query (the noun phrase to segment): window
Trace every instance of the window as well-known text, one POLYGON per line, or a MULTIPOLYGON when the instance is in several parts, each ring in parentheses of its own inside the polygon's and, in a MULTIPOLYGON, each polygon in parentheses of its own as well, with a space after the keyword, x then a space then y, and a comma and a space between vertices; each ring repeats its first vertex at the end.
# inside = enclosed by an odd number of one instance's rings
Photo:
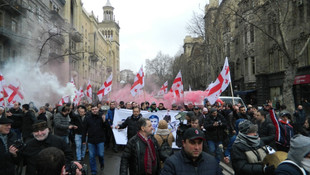
POLYGON ((304 5, 300 5, 302 6, 299 6, 299 20, 301 24, 304 20, 304 5))
POLYGON ((244 41, 246 45, 247 43, 247 30, 245 26, 244 31, 244 41))
POLYGON ((255 75, 256 71, 255 57, 251 57, 251 64, 252 70, 252 74, 255 75))
POLYGON ((249 74, 248 73, 248 58, 245 58, 244 61, 245 61, 244 64, 245 62, 244 66, 245 64, 245 69, 244 69, 245 71, 245 75, 249 74))
POLYGON ((11 25, 11 29, 13 32, 17 32, 17 24, 15 20, 12 20, 11 25))
POLYGON ((250 42, 253 43, 254 41, 254 27, 252 24, 250 27, 250 42))
POLYGON ((0 26, 4 26, 3 17, 4 15, 2 14, 4 14, 1 10, 0 12, 0 26))

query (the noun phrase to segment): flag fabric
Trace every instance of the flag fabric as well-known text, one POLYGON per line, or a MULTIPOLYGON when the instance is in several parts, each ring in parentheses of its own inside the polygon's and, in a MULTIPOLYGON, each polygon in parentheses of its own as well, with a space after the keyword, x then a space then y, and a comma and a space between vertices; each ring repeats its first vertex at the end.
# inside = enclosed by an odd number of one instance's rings
POLYGON ((78 106, 80 103, 82 99, 85 95, 84 96, 84 92, 81 86, 79 91, 77 91, 77 92, 74 99, 73 100, 73 104, 74 102, 75 106, 78 106))
POLYGON ((102 101, 103 96, 106 95, 111 91, 112 87, 112 83, 113 75, 111 74, 101 87, 97 93, 97 95, 99 99, 99 101, 102 101))
POLYGON ((5 100, 4 102, 5 93, 7 95, 4 90, 4 84, 5 86, 4 79, 4 78, 2 74, 0 72, 0 106, 5 106, 5 100))
POLYGON ((92 87, 90 83, 90 80, 88 80, 88 82, 86 90, 86 95, 89 102, 92 103, 92 87))
POLYGON ((143 67, 142 65, 134 80, 134 82, 132 86, 130 91, 132 95, 133 96, 134 96, 141 93, 142 91, 143 86, 144 88, 144 76, 143 67))
POLYGON ((226 56, 224 65, 220 74, 217 78, 215 82, 210 84, 206 90, 207 94, 208 92, 207 98, 211 105, 213 105, 221 94, 228 86, 231 81, 230 72, 228 61, 227 57, 226 56))
POLYGON ((170 91, 171 92, 173 93, 174 97, 178 98, 182 98, 184 96, 183 85, 181 72, 180 70, 174 80, 172 85, 170 91))
POLYGON ((61 106, 65 103, 69 103, 70 99, 70 97, 68 94, 67 96, 63 96, 59 102, 58 104, 61 106))
POLYGON ((158 91, 158 95, 163 95, 168 93, 168 81, 166 81, 162 86, 159 92, 158 91))
POLYGON ((5 87, 4 88, 8 96, 8 98, 7 99, 9 104, 14 104, 16 102, 22 102, 24 99, 24 94, 22 93, 21 86, 19 81, 16 81, 12 83, 5 87))

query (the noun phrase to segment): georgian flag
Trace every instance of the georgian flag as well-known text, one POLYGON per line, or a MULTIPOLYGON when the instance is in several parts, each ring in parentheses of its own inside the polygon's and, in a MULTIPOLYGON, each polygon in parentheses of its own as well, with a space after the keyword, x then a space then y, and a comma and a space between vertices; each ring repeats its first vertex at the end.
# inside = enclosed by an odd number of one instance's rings
POLYGON ((217 78, 215 82, 210 84, 206 90, 207 94, 208 92, 207 98, 211 105, 213 105, 221 94, 228 86, 231 81, 230 72, 227 56, 225 59, 225 62, 222 70, 220 74, 217 78))
POLYGON ((158 91, 158 95, 163 95, 168 93, 168 81, 166 81, 162 86, 159 92, 158 91))
POLYGON ((63 96, 59 102, 58 104, 61 106, 65 103, 69 103, 70 99, 70 97, 68 94, 67 96, 63 96))
POLYGON ((184 96, 183 85, 181 72, 180 70, 174 80, 172 85, 170 91, 171 92, 173 93, 174 97, 181 98, 184 96))
POLYGON ((16 102, 22 102, 24 99, 24 93, 23 95, 22 90, 20 82, 18 80, 12 83, 7 86, 4 87, 4 90, 7 94, 8 95, 7 98, 9 104, 14 104, 16 102))
POLYGON ((134 80, 134 82, 132 86, 130 91, 132 95, 133 96, 134 96, 141 93, 142 91, 143 86, 144 88, 144 76, 143 67, 142 65, 134 80))
POLYGON ((7 94, 4 88, 5 87, 4 78, 2 74, 0 72, 0 106, 5 106, 4 96, 5 97, 7 97, 7 94))
POLYGON ((92 87, 90 83, 90 80, 88 80, 88 82, 86 90, 86 94, 87 98, 90 103, 92 102, 92 87))
POLYGON ((73 101, 73 103, 76 105, 74 106, 78 106, 79 105, 81 101, 84 96, 84 92, 81 86, 79 91, 77 91, 77 92, 73 101))
POLYGON ((112 88, 112 84, 113 74, 111 74, 101 87, 97 93, 98 99, 99 97, 99 101, 102 101, 103 96, 108 94, 111 90, 112 88))

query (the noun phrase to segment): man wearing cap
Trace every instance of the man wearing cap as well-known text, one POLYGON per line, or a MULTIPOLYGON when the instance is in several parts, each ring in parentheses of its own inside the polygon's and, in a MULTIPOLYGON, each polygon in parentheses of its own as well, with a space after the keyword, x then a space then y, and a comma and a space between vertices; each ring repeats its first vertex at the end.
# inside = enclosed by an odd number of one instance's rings
POLYGON ((214 175, 218 175, 223 174, 216 159, 212 156, 202 151, 203 145, 204 136, 203 132, 198 129, 190 128, 185 131, 184 136, 182 142, 182 149, 167 159, 161 172, 161 175, 178 175, 199 174, 214 175))
POLYGON ((267 148, 263 146, 263 144, 260 139, 257 133, 258 126, 254 124, 250 121, 245 119, 246 120, 241 121, 238 126, 239 132, 234 143, 232 147, 231 154, 231 159, 232 165, 236 175, 247 175, 251 174, 262 175, 266 174, 269 175, 273 174, 275 169, 274 165, 269 166, 263 165, 263 161, 268 152, 267 148))
POLYGON ((16 163, 17 149, 12 146, 15 140, 16 140, 16 136, 15 133, 11 132, 11 125, 13 122, 14 121, 4 117, 2 118, 0 118, 0 174, 7 175, 14 175, 15 173, 15 167, 14 163, 16 163))
POLYGON ((149 109, 147 110, 150 112, 157 112, 158 110, 157 106, 156 108, 156 103, 154 102, 153 101, 149 109))
POLYGON ((39 152, 45 148, 51 147, 55 147, 63 151, 65 155, 66 161, 66 163, 70 163, 73 159, 73 153, 68 144, 66 144, 64 140, 59 137, 53 135, 49 133, 50 131, 47 125, 46 121, 41 120, 37 120, 32 126, 34 139, 33 138, 27 142, 25 147, 23 151, 18 155, 24 159, 24 163, 27 165, 26 170, 26 175, 36 175, 36 167, 37 159, 39 152))
POLYGON ((310 138, 299 134, 293 137, 290 144, 291 146, 287 156, 287 160, 284 161, 280 163, 275 171, 275 175, 306 175, 310 173, 310 138))

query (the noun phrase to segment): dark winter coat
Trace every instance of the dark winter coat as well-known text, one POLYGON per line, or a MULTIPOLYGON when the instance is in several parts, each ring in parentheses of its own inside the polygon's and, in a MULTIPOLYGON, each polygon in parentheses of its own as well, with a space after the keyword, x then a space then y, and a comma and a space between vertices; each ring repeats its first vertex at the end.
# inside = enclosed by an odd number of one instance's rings
POLYGON ((72 114, 71 123, 73 125, 77 126, 78 128, 73 130, 75 134, 82 135, 84 131, 85 127, 83 124, 83 122, 86 118, 86 116, 84 116, 83 120, 82 117, 78 114, 72 114))
POLYGON ((11 108, 10 111, 12 114, 13 115, 7 118, 9 118, 13 120, 14 122, 12 124, 12 128, 15 129, 21 129, 23 124, 23 118, 24 114, 22 110, 19 107, 17 110, 13 108, 11 108))
POLYGON ((186 154, 183 149, 182 150, 169 157, 165 162, 164 166, 160 174, 163 175, 194 175, 192 174, 199 175, 221 175, 222 173, 221 169, 220 169, 219 165, 214 157, 204 152, 201 153, 196 162, 193 162, 186 154))
POLYGON ((143 116, 140 114, 139 115, 136 119, 133 115, 129 117, 120 125, 119 124, 119 129, 123 129, 127 127, 128 127, 127 130, 127 137, 129 141, 130 139, 130 138, 137 134, 137 133, 139 129, 137 124, 138 120, 143 116))
POLYGON ((271 121, 267 119, 262 123, 258 123, 258 134, 260 138, 263 142, 265 145, 269 145, 274 148, 275 148, 275 127, 271 121))
POLYGON ((16 139, 16 135, 12 132, 10 132, 7 136, 7 149, 5 149, 5 146, 1 138, 0 141, 0 174, 7 175, 14 175, 15 171, 15 164, 17 163, 16 158, 12 157, 14 156, 8 152, 9 147, 13 144, 16 139))
MULTIPOLYGON (((120 169, 120 175, 127 175, 128 173, 127 171, 129 167, 129 174, 132 175, 145 175, 144 159, 145 155, 145 150, 147 146, 147 144, 141 140, 141 139, 137 134, 131 138, 128 142, 124 151, 122 155, 120 169)), ((155 175, 159 174, 160 166, 159 152, 159 148, 158 144, 156 140, 152 135, 151 139, 154 144, 156 155, 156 161, 157 161, 156 165, 152 174, 155 175)))
POLYGON ((37 120, 33 111, 31 110, 30 110, 26 112, 23 118, 22 127, 22 134, 24 139, 28 138, 30 137, 31 139, 32 135, 32 124, 37 120))
POLYGON ((303 168, 299 166, 295 163, 294 162, 289 160, 286 160, 280 163, 275 171, 275 175, 309 175, 309 172, 306 172, 303 168))
POLYGON ((262 162, 267 153, 266 153, 265 149, 261 150, 263 153, 259 154, 258 151, 260 148, 264 148, 262 141, 261 144, 256 148, 251 148, 247 146, 240 142, 238 143, 234 143, 232 147, 231 154, 231 160, 233 168, 235 172, 235 175, 260 175, 264 174, 263 170, 264 166, 262 162), (254 163, 249 163, 247 153, 253 153, 253 157, 251 157, 251 161, 253 159, 257 159, 258 161, 254 163))
POLYGON ((105 139, 107 124, 107 122, 103 122, 102 115, 103 114, 95 115, 92 112, 90 115, 86 116, 86 117, 83 122, 84 129, 82 137, 82 142, 84 143, 86 140, 86 134, 88 134, 88 143, 95 144, 102 143, 100 142, 105 142, 106 139, 105 139))
POLYGON ((65 155, 66 161, 66 163, 70 163, 73 159, 73 153, 71 149, 68 144, 65 143, 63 139, 57 136, 50 134, 49 134, 47 138, 43 141, 39 141, 34 138, 33 138, 26 143, 26 146, 21 155, 24 159, 24 163, 27 164, 26 173, 26 175, 36 175, 36 167, 37 157, 40 151, 46 148, 51 147, 55 147, 63 151, 65 155))
POLYGON ((223 141, 227 135, 226 131, 225 131, 227 127, 227 123, 226 120, 223 115, 222 115, 218 113, 217 115, 218 116, 214 118, 213 116, 209 115, 206 119, 204 125, 205 130, 206 128, 206 140, 215 141, 215 142, 219 141, 223 141), (222 123, 218 126, 214 126, 212 125, 216 122, 222 123))
POLYGON ((54 117, 53 122, 54 120, 54 134, 58 136, 67 136, 69 135, 69 131, 70 119, 69 115, 65 116, 60 112, 58 112, 54 117))

